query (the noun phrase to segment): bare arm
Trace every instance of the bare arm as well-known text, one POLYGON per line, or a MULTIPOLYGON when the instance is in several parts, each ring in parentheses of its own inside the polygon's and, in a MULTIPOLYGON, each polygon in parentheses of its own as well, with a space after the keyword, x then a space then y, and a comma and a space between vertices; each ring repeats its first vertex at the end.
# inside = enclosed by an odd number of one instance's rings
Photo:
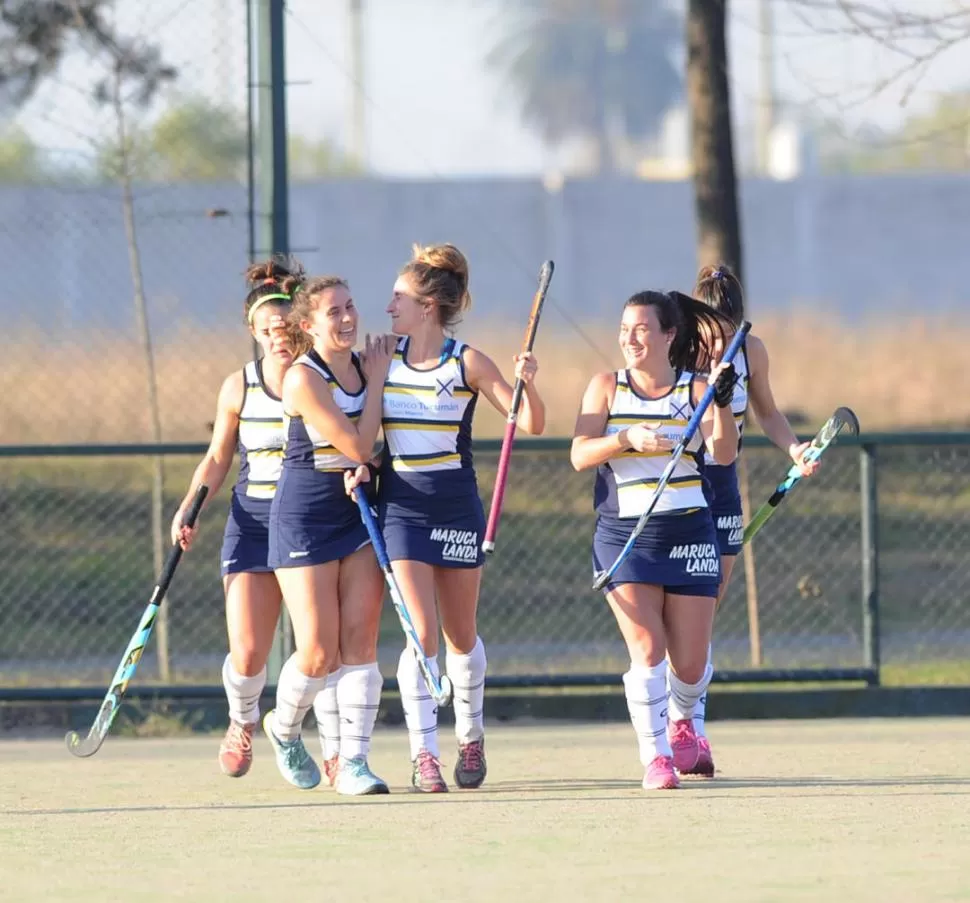
MULTIPOLYGON (((507 416, 511 405, 513 388, 504 378, 495 363, 483 353, 468 347, 463 354, 465 378, 470 388, 483 394, 500 413, 507 416)), ((537 367, 532 353, 516 355, 516 378, 521 375, 525 385, 522 402, 516 424, 531 435, 541 435, 545 426, 545 406, 535 387, 534 380, 537 367)))
POLYGON ((375 386, 373 391, 369 391, 359 420, 355 423, 339 408, 328 385, 322 377, 308 367, 298 365, 290 368, 284 379, 283 396, 285 409, 292 415, 300 416, 341 453, 356 462, 363 463, 371 458, 381 424, 382 402, 382 386, 375 386))
POLYGON ((232 465, 238 438, 240 408, 244 390, 244 378, 241 369, 225 379, 219 392, 216 415, 209 447, 193 474, 188 491, 179 506, 171 525, 171 537, 173 542, 180 542, 184 550, 188 548, 195 534, 195 528, 182 527, 182 521, 200 485, 205 484, 209 490, 204 506, 208 504, 220 489, 232 465))
POLYGON ((570 453, 570 461, 575 470, 579 472, 599 466, 632 446, 628 442, 629 429, 624 429, 613 435, 604 436, 608 420, 611 396, 615 388, 615 375, 611 373, 599 373, 592 378, 584 393, 577 418, 570 453))
POLYGON ((750 405, 763 432, 775 445, 785 451, 788 455, 800 468, 805 476, 813 475, 818 470, 819 462, 803 463, 802 458, 809 445, 799 441, 784 413, 778 409, 771 390, 769 376, 769 359, 767 351, 762 341, 756 337, 749 335, 747 341, 748 358, 750 371, 748 389, 750 405))
MULTIPOLYGON (((731 406, 720 407, 715 403, 711 403, 704 413, 699 425, 699 429, 707 449, 718 465, 726 466, 734 462, 738 454, 739 434, 731 406)), ((721 365, 717 365, 708 378, 696 377, 692 385, 692 393, 694 404, 698 404, 709 386, 717 377, 721 371, 721 365)))

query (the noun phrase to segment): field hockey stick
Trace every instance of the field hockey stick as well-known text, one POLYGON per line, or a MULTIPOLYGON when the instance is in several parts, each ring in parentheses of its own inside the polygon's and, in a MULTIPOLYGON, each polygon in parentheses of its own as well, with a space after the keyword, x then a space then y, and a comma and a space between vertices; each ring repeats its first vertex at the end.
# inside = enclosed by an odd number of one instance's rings
MULTIPOLYGON (((610 567, 596 574, 593 586, 593 590, 601 590, 609 581, 630 554, 637 539, 645 527, 687 446, 692 439, 699 426, 704 414, 715 397, 715 385, 709 385, 688 423, 663 472, 648 504, 616 559, 610 567)), ((721 360, 722 363, 731 363, 742 345, 747 334, 751 328, 751 323, 744 321, 733 337, 721 360)))
MULTIPOLYGON (((68 750, 77 757, 88 757, 94 755, 101 747, 119 710, 122 699, 135 672, 151 634, 159 608, 167 591, 183 552, 181 545, 175 541, 170 551, 136 631, 132 636, 93 724, 84 739, 77 731, 70 731, 65 738, 68 750)), ((183 526, 193 527, 209 490, 206 485, 200 485, 183 520, 183 526)))
MULTIPOLYGON (((802 460, 807 463, 817 460, 836 439, 843 430, 858 436, 860 429, 859 422, 855 414, 847 407, 839 407, 819 430, 804 453, 802 460)), ((742 543, 746 544, 754 537, 775 512, 781 503, 802 478, 802 474, 797 464, 793 464, 768 500, 762 504, 744 530, 742 543)))
POLYGON ((393 605, 397 613, 404 633, 415 655, 419 669, 434 700, 440 706, 448 705, 452 699, 453 689, 450 679, 444 674, 438 679, 433 672, 403 598, 402 594, 392 571, 383 538, 365 493, 363 485, 356 487, 355 494, 360 513, 388 587, 393 605))
MULTIPOLYGON (((515 382, 504 436, 499 458, 497 471, 483 545, 483 552, 490 554, 495 550, 495 543, 505 492, 512 448, 517 425, 517 419, 525 387, 524 381, 519 377, 515 382)), ((534 297, 522 348, 523 353, 532 351, 543 305, 554 270, 554 262, 548 259, 541 267, 538 288, 534 297)))

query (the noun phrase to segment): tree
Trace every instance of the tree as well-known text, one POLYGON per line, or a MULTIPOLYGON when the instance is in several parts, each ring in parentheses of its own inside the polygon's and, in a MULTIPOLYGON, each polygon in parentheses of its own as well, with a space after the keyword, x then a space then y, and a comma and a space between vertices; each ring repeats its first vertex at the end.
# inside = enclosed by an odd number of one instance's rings
POLYGON ((156 178, 167 181, 199 181, 242 178, 247 154, 247 140, 245 119, 231 108, 215 104, 203 98, 191 98, 181 105, 169 107, 151 130, 149 146, 156 178))
MULTIPOLYGON (((109 54, 134 92, 134 100, 145 103, 163 82, 175 77, 175 69, 162 63, 158 48, 145 42, 120 38, 104 16, 104 11, 114 5, 108 0, 3 0, 0 10, 0 94, 7 102, 19 105, 26 101, 44 78, 56 72, 74 40, 87 47, 94 56, 109 54)), ((109 81, 105 80, 96 85, 96 92, 102 101, 108 100, 109 81)))
POLYGON ((22 128, 13 127, 0 140, 0 184, 28 184, 44 181, 47 173, 38 148, 30 137, 22 128))
POLYGON ((359 162, 329 141, 312 141, 300 135, 290 134, 288 141, 287 157, 290 175, 293 180, 311 180, 315 178, 330 176, 344 176, 360 174, 363 170, 359 162))
POLYGON ((687 83, 691 125, 691 154, 694 176, 695 212, 699 261, 701 265, 727 263, 742 279, 742 252, 731 120, 726 41, 727 0, 689 0, 687 18, 687 83))
POLYGON ((488 64, 503 71, 517 92, 522 117, 551 146, 573 138, 591 139, 596 144, 600 168, 613 171, 619 168, 623 143, 657 137, 665 114, 683 99, 682 76, 672 57, 680 42, 682 24, 678 15, 658 0, 518 0, 511 11, 513 24, 507 36, 496 45, 487 57, 488 64))

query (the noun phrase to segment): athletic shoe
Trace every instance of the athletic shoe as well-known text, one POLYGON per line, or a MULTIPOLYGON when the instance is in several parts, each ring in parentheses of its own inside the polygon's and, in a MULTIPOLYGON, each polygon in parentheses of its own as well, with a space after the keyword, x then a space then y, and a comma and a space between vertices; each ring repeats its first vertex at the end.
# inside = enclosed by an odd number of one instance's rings
POLYGON ((283 741, 277 738, 273 732, 273 717, 275 712, 271 709, 263 719, 263 728, 275 751, 277 765, 284 779, 299 789, 313 789, 321 782, 321 774, 319 768, 307 751, 301 737, 291 741, 283 741))
POLYGON ((336 754, 331 757, 324 760, 323 763, 324 775, 329 786, 334 787, 338 776, 340 766, 339 761, 339 754, 336 754))
POLYGON ((696 775, 711 778, 715 775, 715 770, 710 743, 706 737, 700 736, 697 740, 699 754, 697 762, 694 767, 681 773, 687 775, 696 775))
POLYGON ((674 760, 669 756, 657 755, 646 768, 642 784, 644 790, 658 790, 677 789, 679 785, 679 780, 674 769, 674 760))
POLYGON ((222 772, 226 775, 232 777, 243 777, 250 769, 253 757, 252 737, 255 725, 242 723, 231 720, 229 726, 220 746, 219 753, 219 762, 222 772))
POLYGON ((694 730, 691 717, 679 721, 675 721, 670 724, 668 733, 673 756, 674 767, 682 774, 687 773, 697 765, 699 757, 698 739, 694 730))
POLYGON ((458 786, 463 789, 475 789, 481 786, 486 776, 487 770, 484 749, 484 738, 458 745, 458 760, 455 766, 454 777, 458 786))
POLYGON ((421 750, 414 761, 411 779, 411 790, 429 793, 436 793, 447 792, 448 788, 441 774, 441 762, 427 750, 421 750))
POLYGON ((338 794, 357 796, 358 795, 389 794, 388 785, 371 772, 365 756, 341 760, 335 782, 335 789, 338 794))

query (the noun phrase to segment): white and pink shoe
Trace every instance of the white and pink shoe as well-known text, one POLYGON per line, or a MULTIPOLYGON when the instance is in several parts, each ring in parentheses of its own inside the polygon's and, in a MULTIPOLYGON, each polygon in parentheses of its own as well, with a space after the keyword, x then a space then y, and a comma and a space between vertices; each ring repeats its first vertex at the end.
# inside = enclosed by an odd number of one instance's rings
POLYGON ((657 755, 646 768, 642 784, 644 790, 662 790, 677 789, 680 783, 674 768, 674 761, 672 757, 663 755, 657 755))
POLYGON ((714 778, 715 770, 711 747, 709 741, 706 737, 701 736, 697 737, 698 753, 698 758, 694 767, 681 773, 685 775, 695 775, 710 778, 714 778))
POLYGON ((673 755, 673 765, 680 774, 689 774, 697 765, 700 757, 699 742, 693 726, 692 719, 687 718, 682 720, 670 722, 668 729, 668 735, 673 755))

